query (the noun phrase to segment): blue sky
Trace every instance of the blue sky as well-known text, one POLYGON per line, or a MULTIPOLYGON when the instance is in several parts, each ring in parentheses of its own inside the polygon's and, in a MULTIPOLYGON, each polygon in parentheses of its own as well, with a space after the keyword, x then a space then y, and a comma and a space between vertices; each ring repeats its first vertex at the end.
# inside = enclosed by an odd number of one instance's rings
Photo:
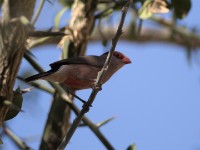
MULTIPOLYGON (((125 149, 131 144, 135 143, 138 150, 195 150, 200 149, 200 122, 199 118, 200 112, 200 64, 197 60, 200 56, 199 52, 194 54, 190 62, 188 62, 184 47, 171 44, 161 43, 150 43, 144 44, 132 42, 118 41, 117 50, 125 54, 131 59, 133 63, 126 66, 120 70, 103 86, 103 90, 99 93, 90 111, 87 115, 92 121, 97 123, 114 116, 116 118, 108 124, 102 127, 101 130, 110 141, 116 149, 125 149)), ((48 113, 51 102, 51 96, 38 90, 35 90, 25 95, 23 109, 26 113, 22 113, 8 123, 12 130, 27 142, 33 149, 37 149, 48 113)), ((68 149, 72 150, 83 149, 93 150, 94 149, 101 150, 105 148, 88 128, 79 128, 74 135, 69 145, 68 149)), ((49 63, 59 60, 61 51, 54 46, 38 47, 33 52, 37 58, 37 60, 47 71, 49 68, 49 63)), ((48 28, 53 22, 53 17, 59 10, 58 4, 56 7, 46 3, 40 19, 38 21, 37 28, 44 29, 48 28)), ((200 3, 197 1, 193 1, 192 10, 186 19, 180 22, 185 25, 199 27, 199 21, 195 16, 198 10, 200 3)), ((96 43, 90 43, 88 46, 87 54, 101 55, 106 49, 100 43, 96 43)), ((76 93, 84 99, 87 99, 91 90, 83 90, 76 93)), ((7 138, 4 138, 4 149, 15 149, 7 138)), ((31 67, 24 59, 20 71, 21 72, 31 67)), ((81 106, 80 102, 76 101, 77 105, 81 106)), ((20 85, 22 86, 27 87, 27 85, 20 85)))

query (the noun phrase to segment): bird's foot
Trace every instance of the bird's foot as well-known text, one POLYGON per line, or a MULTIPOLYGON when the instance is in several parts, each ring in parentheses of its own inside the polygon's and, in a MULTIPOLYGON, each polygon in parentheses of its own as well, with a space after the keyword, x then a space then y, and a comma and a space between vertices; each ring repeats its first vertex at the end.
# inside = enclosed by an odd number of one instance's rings
POLYGON ((98 85, 96 85, 91 89, 95 90, 100 91, 102 90, 102 84, 98 85))
MULTIPOLYGON (((74 94, 71 93, 69 93, 80 101, 85 105, 87 104, 87 101, 84 100, 78 96, 74 94)), ((89 106, 92 107, 92 105, 89 106)))
POLYGON ((88 112, 90 107, 92 107, 92 105, 87 102, 85 102, 82 107, 86 113, 88 112))
MULTIPOLYGON (((74 97, 80 101, 84 104, 88 103, 87 102, 87 101, 84 100, 75 94, 74 91, 73 91, 69 88, 65 89, 74 97)), ((91 107, 93 106, 91 105, 90 105, 91 107)))
POLYGON ((102 84, 96 84, 96 80, 93 80, 92 84, 91 82, 91 87, 94 91, 95 90, 101 91, 102 89, 102 84))

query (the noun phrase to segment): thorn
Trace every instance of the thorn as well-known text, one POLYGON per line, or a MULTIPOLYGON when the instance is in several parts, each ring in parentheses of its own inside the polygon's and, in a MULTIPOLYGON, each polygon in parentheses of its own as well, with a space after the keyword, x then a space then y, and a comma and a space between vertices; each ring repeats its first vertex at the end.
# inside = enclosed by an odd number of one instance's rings
POLYGON ((29 92, 34 88, 32 87, 31 87, 24 89, 20 90, 20 93, 23 94, 29 92))

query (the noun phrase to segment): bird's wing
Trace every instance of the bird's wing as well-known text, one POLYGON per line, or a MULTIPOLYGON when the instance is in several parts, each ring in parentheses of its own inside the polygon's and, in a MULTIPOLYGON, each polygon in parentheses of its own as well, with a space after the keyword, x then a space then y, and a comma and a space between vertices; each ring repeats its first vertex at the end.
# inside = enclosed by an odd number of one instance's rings
POLYGON ((78 64, 83 64, 92 66, 97 67, 103 67, 104 61, 100 61, 98 60, 103 59, 98 56, 81 56, 77 57, 74 57, 66 59, 61 60, 50 64, 50 66, 52 69, 56 69, 54 70, 61 68, 59 67, 63 65, 78 64))

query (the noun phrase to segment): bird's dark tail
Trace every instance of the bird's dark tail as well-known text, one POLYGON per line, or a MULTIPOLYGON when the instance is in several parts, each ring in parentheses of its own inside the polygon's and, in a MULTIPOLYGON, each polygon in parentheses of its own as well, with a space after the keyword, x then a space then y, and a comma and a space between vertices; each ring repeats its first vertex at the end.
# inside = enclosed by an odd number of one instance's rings
POLYGON ((30 82, 41 78, 49 75, 54 72, 56 71, 53 70, 49 70, 49 71, 37 74, 24 79, 26 82, 30 82))

